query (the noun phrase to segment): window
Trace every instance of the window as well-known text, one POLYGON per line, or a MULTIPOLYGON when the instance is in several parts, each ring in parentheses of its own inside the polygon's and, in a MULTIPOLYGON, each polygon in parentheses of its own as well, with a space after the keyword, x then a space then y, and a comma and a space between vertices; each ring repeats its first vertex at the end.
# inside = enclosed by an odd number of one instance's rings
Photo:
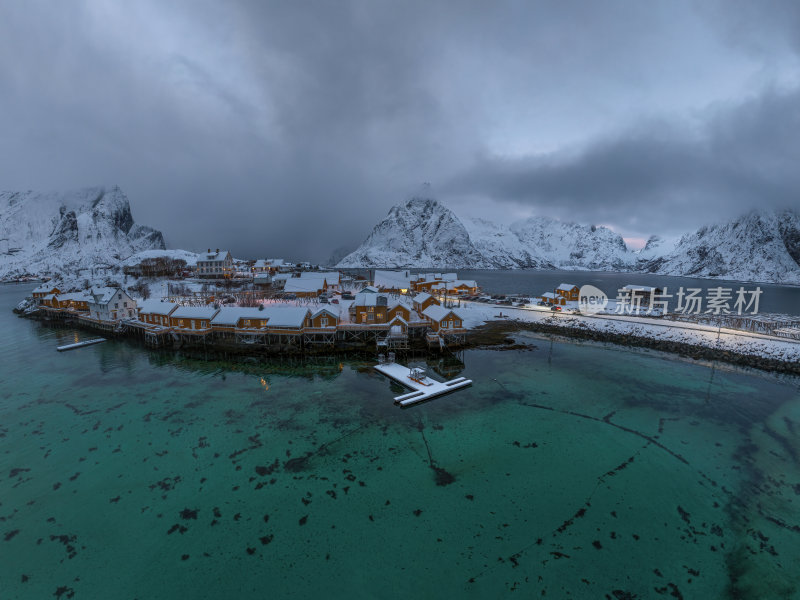
POLYGON ((373 314, 369 314, 368 316, 368 320, 373 321, 374 321, 375 317, 375 315, 373 314))
POLYGON ((321 327, 327 327, 328 323, 328 319, 323 317, 323 318, 320 319, 320 323, 321 327))
POLYGON ((114 306, 115 308, 116 310, 119 306, 118 302, 117 304, 116 302, 114 306))
POLYGON ((127 308, 128 304, 126 300, 124 303, 123 301, 123 307, 127 308))

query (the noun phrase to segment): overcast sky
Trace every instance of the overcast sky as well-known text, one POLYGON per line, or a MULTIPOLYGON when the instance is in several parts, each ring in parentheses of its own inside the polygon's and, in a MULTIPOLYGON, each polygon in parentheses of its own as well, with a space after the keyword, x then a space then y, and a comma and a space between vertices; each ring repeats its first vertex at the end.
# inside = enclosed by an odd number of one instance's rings
POLYGON ((323 260, 338 246, 356 247, 390 208, 429 182, 434 195, 463 216, 482 216, 504 222, 537 214, 610 226, 628 239, 675 234, 758 207, 800 206, 800 1, 780 0, 471 2, 348 0, 325 1, 93 1, 11 0, 0 3, 0 190, 63 189, 117 183, 129 196, 136 221, 162 230, 171 248, 229 247, 236 256, 323 260))

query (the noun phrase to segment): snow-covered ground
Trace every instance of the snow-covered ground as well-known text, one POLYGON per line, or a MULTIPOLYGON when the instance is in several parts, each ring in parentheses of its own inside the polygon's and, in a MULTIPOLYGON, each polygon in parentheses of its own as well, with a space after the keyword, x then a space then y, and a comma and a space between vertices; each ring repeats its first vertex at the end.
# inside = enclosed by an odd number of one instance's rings
POLYGON ((548 310, 529 309, 490 305, 472 302, 462 302, 461 307, 455 309, 464 319, 465 327, 475 327, 489 321, 511 319, 526 323, 538 323, 570 329, 590 330, 602 333, 640 336, 662 341, 682 343, 789 362, 800 361, 800 341, 781 339, 771 336, 705 325, 639 317, 608 315, 582 315, 555 313, 548 310))
POLYGON ((192 267, 196 266, 197 260, 199 255, 197 253, 180 249, 149 249, 135 253, 120 263, 124 266, 132 266, 137 265, 146 259, 165 258, 176 260, 186 260, 187 266, 192 267))

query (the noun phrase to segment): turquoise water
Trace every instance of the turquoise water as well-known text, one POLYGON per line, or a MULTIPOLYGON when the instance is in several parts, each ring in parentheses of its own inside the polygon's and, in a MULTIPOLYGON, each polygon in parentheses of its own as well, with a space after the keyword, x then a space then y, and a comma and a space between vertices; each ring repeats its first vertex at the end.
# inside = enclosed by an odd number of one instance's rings
POLYGON ((535 338, 533 351, 466 351, 462 373, 476 381, 472 388, 409 410, 397 409, 391 399, 402 390, 371 370, 373 362, 336 358, 314 362, 204 361, 149 351, 127 342, 109 342, 61 354, 56 345, 92 335, 71 329, 55 329, 15 317, 9 309, 27 288, 0 285, 0 598, 221 598, 346 597, 350 598, 501 597, 609 598, 791 598, 800 596, 800 396, 798 380, 715 365, 692 364, 663 354, 535 338))

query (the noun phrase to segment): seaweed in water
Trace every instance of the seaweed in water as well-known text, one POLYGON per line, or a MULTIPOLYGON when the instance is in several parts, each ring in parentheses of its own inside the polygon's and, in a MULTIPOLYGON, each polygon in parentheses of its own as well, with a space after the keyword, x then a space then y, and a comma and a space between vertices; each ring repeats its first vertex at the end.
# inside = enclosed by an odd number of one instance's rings
POLYGON ((284 470, 288 472, 297 472, 305 470, 307 467, 309 460, 314 454, 310 452, 306 452, 304 456, 291 459, 287 460, 284 464, 284 470))
POLYGON ((56 590, 53 595, 54 596, 59 599, 63 596, 68 599, 73 598, 75 594, 74 590, 67 586, 59 586, 56 590))
POLYGON ((435 472, 435 480, 437 486, 445 486, 450 484, 455 481, 455 477, 449 472, 442 468, 435 465, 431 465, 431 467, 435 472))
POLYGON ((192 509, 184 508, 180 513, 180 517, 185 520, 193 519, 196 520, 198 513, 198 509, 192 509))
POLYGON ((20 531, 20 530, 16 529, 18 530, 13 530, 7 533, 4 537, 4 541, 9 541, 15 537, 20 531))

